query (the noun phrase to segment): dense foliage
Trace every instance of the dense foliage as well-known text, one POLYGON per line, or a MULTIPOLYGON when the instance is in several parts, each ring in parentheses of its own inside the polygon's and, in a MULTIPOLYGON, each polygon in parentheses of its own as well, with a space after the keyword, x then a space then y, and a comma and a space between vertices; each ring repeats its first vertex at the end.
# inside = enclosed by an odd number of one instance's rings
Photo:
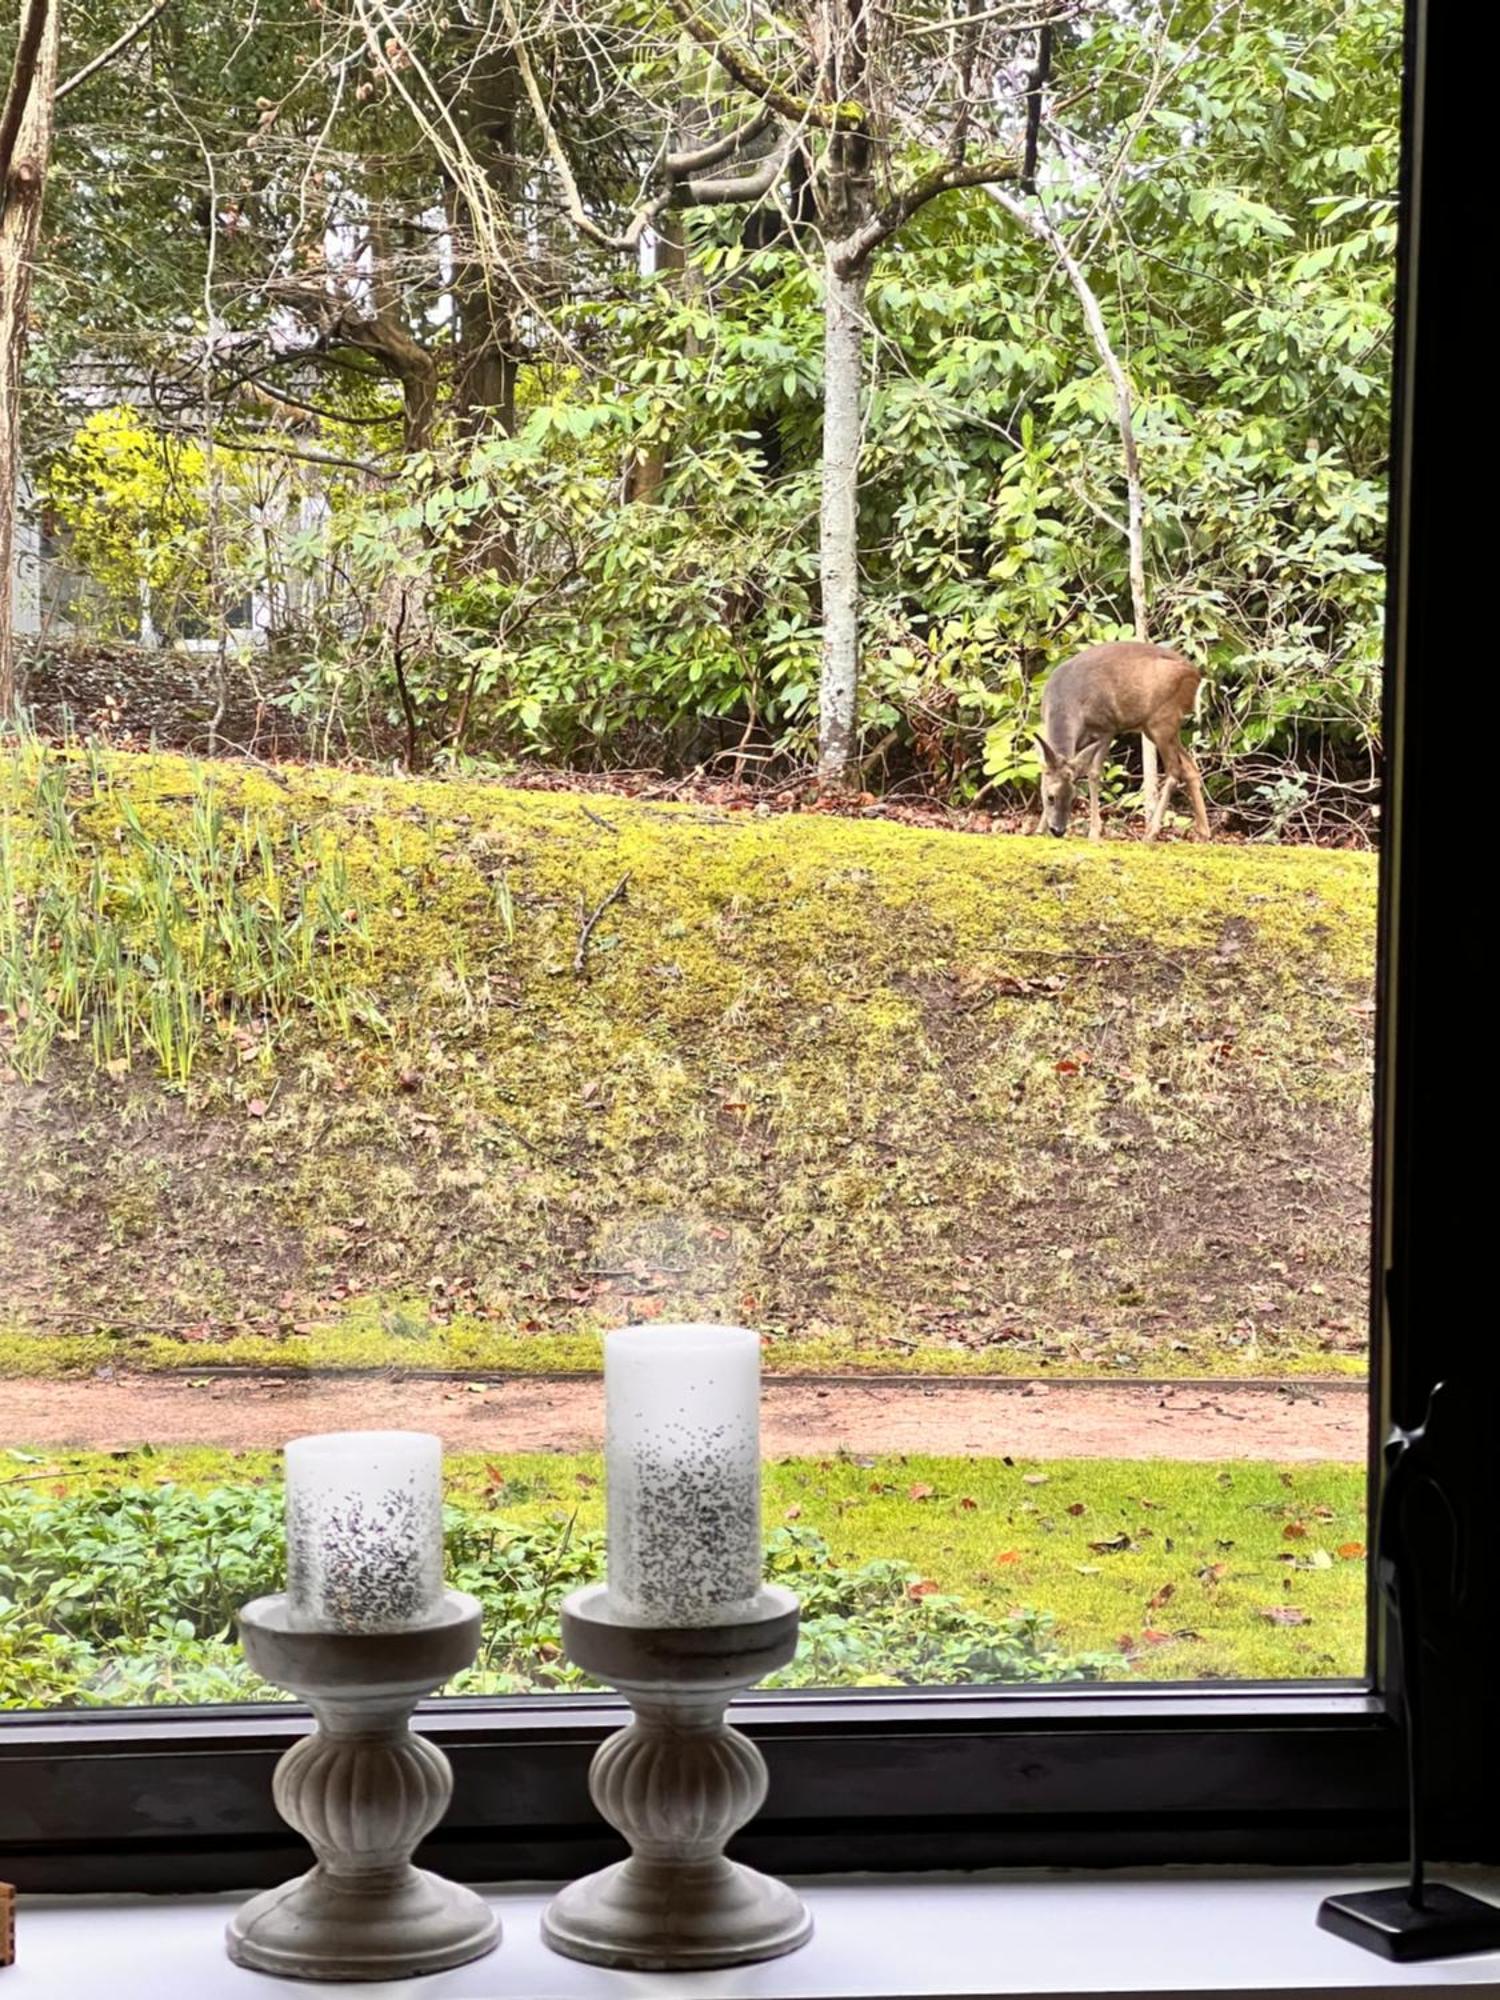
MULTIPOLYGON (((408 68, 463 118, 484 108, 476 63, 494 69, 488 206, 458 191, 433 110, 400 60, 377 63, 338 4, 285 11, 245 35, 172 7, 132 57, 59 106, 60 169, 34 361, 36 475, 124 624, 154 588, 205 615, 260 591, 278 645, 284 698, 311 720, 394 734, 413 760, 528 754, 586 764, 805 754, 815 725, 822 287, 815 245, 782 213, 709 206, 689 210, 654 275, 577 237, 503 44, 424 5, 405 14, 408 68), (167 468, 174 491, 141 526, 141 499, 167 468), (99 445, 144 424, 158 441, 123 454, 99 445), (488 405, 476 409, 475 372, 493 363, 488 405)), ((1208 666, 1201 743, 1221 796, 1258 794, 1261 824, 1285 825, 1315 781, 1369 782, 1376 753, 1400 8, 1357 0, 1135 0, 1059 27, 1036 197, 1090 282, 1135 398, 1151 628, 1208 666)), ((1036 676, 1076 645, 1132 629, 1115 399, 1075 293, 1046 247, 977 187, 925 207, 873 267, 859 535, 864 597, 863 732, 872 776, 916 768, 961 795, 1030 778, 1036 676)), ((551 100, 590 205, 601 215, 650 165, 641 103, 704 88, 653 9, 592 7, 550 43, 551 100)))
MULTIPOLYGON (((195 1490, 168 1484, 52 1498, 23 1489, 0 1494, 0 1708, 175 1704, 284 1698, 246 1668, 234 1637, 233 1618, 243 1602, 281 1587, 285 1564, 280 1493, 266 1486, 195 1490)), ((819 1535, 791 1527, 776 1530, 768 1546, 768 1575, 798 1591, 805 1611, 798 1660, 770 1685, 795 1686, 1041 1682, 1096 1677, 1113 1662, 1108 1655, 1071 1655, 1055 1644, 1046 1615, 1019 1611, 996 1623, 921 1584, 918 1571, 889 1560, 840 1569, 819 1535)), ((449 1583, 478 1597, 485 1609, 484 1641, 477 1664, 449 1685, 452 1695, 570 1690, 588 1684, 561 1656, 557 1611, 562 1596, 601 1574, 602 1542, 564 1522, 546 1529, 508 1527, 494 1516, 453 1508, 447 1522, 449 1583)))

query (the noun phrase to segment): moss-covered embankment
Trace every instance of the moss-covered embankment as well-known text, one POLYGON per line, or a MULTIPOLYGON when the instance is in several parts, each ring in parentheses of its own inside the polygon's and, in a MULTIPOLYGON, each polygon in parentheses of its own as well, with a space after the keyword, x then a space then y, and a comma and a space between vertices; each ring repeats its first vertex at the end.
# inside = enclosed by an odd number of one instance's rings
POLYGON ((1367 855, 1295 849, 985 839, 814 815, 777 818, 453 781, 425 782, 127 754, 50 759, 29 748, 0 768, 0 1075, 0 1364, 12 1373, 103 1364, 591 1368, 599 1329, 629 1316, 735 1316, 767 1330, 770 1366, 1001 1372, 1332 1372, 1357 1369, 1363 1318, 1375 864, 1367 855))

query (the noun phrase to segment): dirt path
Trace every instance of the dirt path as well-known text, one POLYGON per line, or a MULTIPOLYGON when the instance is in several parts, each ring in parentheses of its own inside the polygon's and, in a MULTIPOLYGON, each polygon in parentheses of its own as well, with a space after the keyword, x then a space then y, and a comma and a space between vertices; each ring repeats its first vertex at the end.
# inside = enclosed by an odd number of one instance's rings
MULTIPOLYGON (((767 1456, 821 1457, 841 1450, 872 1454, 923 1452, 942 1456, 1156 1457, 1188 1460, 1363 1461, 1367 1454, 1367 1397, 1363 1383, 1291 1388, 1240 1385, 952 1382, 937 1384, 767 1382, 763 1408, 763 1441, 767 1456)), ((597 1449, 602 1441, 603 1389, 597 1378, 513 1380, 471 1386, 427 1380, 234 1377, 179 1379, 141 1376, 101 1380, 0 1380, 0 1444, 110 1449, 140 1444, 276 1448, 291 1435, 349 1428, 416 1428, 438 1433, 451 1451, 508 1452, 597 1449)))

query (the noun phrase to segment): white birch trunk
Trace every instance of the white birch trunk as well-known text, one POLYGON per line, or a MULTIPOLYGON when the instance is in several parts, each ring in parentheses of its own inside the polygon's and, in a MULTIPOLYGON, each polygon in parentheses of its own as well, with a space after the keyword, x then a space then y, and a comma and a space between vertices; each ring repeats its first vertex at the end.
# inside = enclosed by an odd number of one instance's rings
POLYGON ((16 700, 14 630, 14 552, 20 476, 20 432, 22 376, 28 341, 28 307, 51 142, 59 39, 60 5, 51 0, 43 24, 36 65, 24 98, 4 185, 0 187, 0 721, 9 717, 16 700))
MULTIPOLYGON (((1053 253, 1080 303, 1092 342, 1113 387, 1127 494, 1127 544, 1134 636, 1143 643, 1150 638, 1144 559, 1144 497, 1133 420, 1133 399, 1128 377, 1110 341, 1098 298, 1057 228, 1040 209, 1028 206, 1006 189, 992 184, 986 189, 991 199, 1053 253)), ((1142 735, 1143 801, 1148 817, 1154 805, 1158 780, 1158 758, 1154 743, 1142 735)))
POLYGON ((819 708, 819 783, 836 789, 850 783, 855 749, 859 664, 858 469, 862 423, 863 304, 865 285, 863 265, 850 275, 838 272, 831 258, 825 263, 825 363, 820 526, 820 561, 823 632, 819 708))

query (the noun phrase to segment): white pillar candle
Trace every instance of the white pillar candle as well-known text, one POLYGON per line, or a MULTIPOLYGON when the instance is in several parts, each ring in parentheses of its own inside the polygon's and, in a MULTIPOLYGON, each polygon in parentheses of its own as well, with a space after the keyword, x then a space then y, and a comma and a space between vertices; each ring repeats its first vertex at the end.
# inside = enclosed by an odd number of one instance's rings
POLYGON ((288 1614, 295 1629, 366 1633, 405 1630, 432 1622, 440 1612, 444 1594, 440 1439, 426 1434, 395 1431, 352 1431, 292 1440, 285 1449, 288 1614))
POLYGON ((708 1324, 647 1324, 613 1331, 605 1338, 607 1554, 608 1601, 620 1621, 645 1626, 696 1626, 731 1623, 754 1612, 763 1579, 759 1443, 760 1337, 751 1329, 708 1324))

